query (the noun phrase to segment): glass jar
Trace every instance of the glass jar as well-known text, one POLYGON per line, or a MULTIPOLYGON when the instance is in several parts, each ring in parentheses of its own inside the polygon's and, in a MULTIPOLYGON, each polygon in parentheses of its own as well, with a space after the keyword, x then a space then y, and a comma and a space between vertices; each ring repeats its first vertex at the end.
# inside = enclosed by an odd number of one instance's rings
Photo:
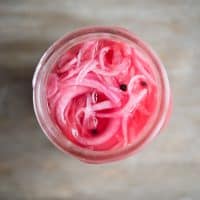
POLYGON ((170 88, 168 78, 166 72, 162 63, 158 57, 152 49, 140 39, 132 33, 124 29, 117 27, 88 27, 68 34, 51 45, 49 49, 44 54, 39 62, 35 71, 32 84, 33 86, 33 103, 36 116, 39 123, 42 129, 51 142, 58 148, 64 152, 69 153, 82 161, 89 163, 103 163, 122 159, 136 152, 159 133, 169 119, 172 105, 170 88), (49 113, 47 104, 46 93, 47 78, 53 67, 56 61, 66 50, 79 43, 88 39, 102 38, 100 37, 104 37, 125 42, 130 45, 140 49, 151 61, 153 63, 152 68, 155 72, 158 86, 157 96, 158 94, 158 102, 155 111, 148 122, 145 126, 140 134, 140 137, 132 143, 124 148, 118 149, 114 149, 107 151, 95 151, 83 148, 74 144, 65 137, 60 130, 52 120, 49 113))

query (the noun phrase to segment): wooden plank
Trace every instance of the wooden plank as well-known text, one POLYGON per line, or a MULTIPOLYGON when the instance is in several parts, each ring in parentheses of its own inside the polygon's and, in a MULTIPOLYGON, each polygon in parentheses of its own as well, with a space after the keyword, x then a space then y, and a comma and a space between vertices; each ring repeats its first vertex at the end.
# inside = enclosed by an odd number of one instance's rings
POLYGON ((0 7, 0 199, 68 199, 73 200, 78 199, 87 200, 120 199, 161 200, 200 200, 200 156, 199 152, 200 142, 200 122, 199 118, 200 110, 199 104, 200 98, 199 86, 200 67, 199 69, 200 45, 200 1, 196 0, 187 1, 177 0, 152 0, 148 1, 142 0, 107 1, 79 0, 60 0, 56 1, 50 0, 0 0, 0 7), (166 66, 172 86, 174 95, 174 110, 172 119, 168 128, 154 141, 138 154, 126 160, 112 164, 95 166, 83 164, 76 160, 56 150, 43 134, 37 123, 32 109, 31 80, 33 71, 40 57, 50 44, 62 35, 75 29, 86 25, 116 25, 126 27, 142 37, 145 41, 149 42, 158 53, 166 66))

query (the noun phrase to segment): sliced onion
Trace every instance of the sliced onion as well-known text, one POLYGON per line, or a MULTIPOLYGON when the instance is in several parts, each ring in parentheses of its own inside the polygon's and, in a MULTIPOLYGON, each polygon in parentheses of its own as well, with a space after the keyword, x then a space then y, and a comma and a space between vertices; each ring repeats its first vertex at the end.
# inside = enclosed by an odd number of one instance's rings
MULTIPOLYGON (((130 60, 128 59, 123 59, 122 63, 119 64, 115 70, 113 67, 112 71, 102 70, 104 69, 99 68, 95 68, 95 70, 93 70, 95 73, 100 74, 103 76, 117 76, 120 72, 121 74, 124 70, 128 70, 128 69, 130 66, 130 60)), ((109 69, 108 67, 105 69, 109 69)))
POLYGON ((77 74, 76 83, 77 84, 81 83, 81 82, 86 76, 91 70, 92 72, 92 69, 94 69, 97 63, 94 61, 91 60, 88 62, 83 66, 82 66, 80 71, 78 75, 77 74))
POLYGON ((94 146, 102 144, 109 140, 115 133, 116 135, 116 133, 120 127, 120 120, 116 119, 117 120, 111 120, 111 121, 105 131, 101 133, 101 135, 95 137, 89 138, 81 137, 80 134, 77 134, 76 136, 72 135, 75 137, 73 138, 77 140, 77 142, 78 142, 83 145, 88 145, 86 146, 90 145, 94 146))
POLYGON ((148 79, 151 84, 156 85, 156 82, 153 77, 149 75, 150 74, 146 71, 145 67, 147 64, 140 56, 136 55, 136 57, 135 62, 136 66, 143 75, 148 79))
POLYGON ((100 68, 105 69, 106 68, 105 65, 104 61, 105 59, 104 60, 105 54, 111 49, 109 47, 105 47, 101 49, 99 53, 99 58, 100 68))
POLYGON ((92 110, 94 111, 98 111, 108 109, 110 109, 116 107, 109 101, 103 101, 101 102, 96 104, 92 106, 92 110))
POLYGON ((89 90, 85 88, 79 88, 81 87, 74 89, 69 87, 68 90, 62 91, 63 93, 60 99, 57 104, 56 113, 57 120, 58 122, 61 126, 66 125, 66 120, 64 116, 65 112, 65 110, 67 107, 70 101, 75 97, 79 95, 83 94, 89 90))
POLYGON ((144 99, 147 94, 147 89, 143 89, 137 96, 131 96, 129 100, 125 106, 119 110, 111 113, 96 113, 97 117, 104 118, 116 118, 121 117, 125 115, 129 115, 129 114, 134 112, 138 107, 139 103, 144 99))
MULTIPOLYGON (((146 105, 155 105, 148 99, 153 98, 156 86, 155 77, 148 71, 149 63, 140 56, 132 47, 121 42, 117 42, 110 40, 92 40, 81 43, 76 47, 76 52, 69 50, 66 55, 62 56, 56 65, 56 68, 49 77, 49 82, 47 90, 47 96, 50 112, 54 117, 56 122, 67 137, 73 142, 89 149, 100 150, 107 150, 117 148, 121 148, 132 142, 130 136, 128 124, 130 125, 129 120, 134 120, 134 117, 141 116, 145 119, 149 116, 153 110, 148 111, 146 105), (88 130, 98 128, 100 124, 109 121, 104 131, 93 137, 88 134, 88 130), (120 90, 120 84, 127 84, 127 91, 120 90), (148 86, 142 87, 140 81, 145 81, 148 86), (104 120, 101 122, 102 118, 109 118, 104 120)), ((136 127, 131 127, 132 129, 136 127)))
POLYGON ((67 63, 62 67, 58 70, 60 71, 58 72, 63 73, 67 71, 71 69, 69 68, 73 68, 71 67, 77 63, 77 58, 75 57, 73 58, 67 63))
MULTIPOLYGON (((85 78, 81 83, 81 86, 85 86, 86 87, 95 89, 100 92, 102 93, 110 99, 113 103, 118 104, 120 103, 120 99, 119 95, 116 94, 111 90, 96 80, 90 79, 85 78)), ((74 79, 72 79, 67 81, 66 80, 65 85, 70 86, 76 86, 76 83, 74 79)), ((77 86, 79 86, 78 84, 77 86)))
POLYGON ((146 81, 146 79, 144 75, 136 75, 132 77, 129 82, 128 87, 128 91, 131 96, 131 94, 133 89, 135 84, 137 83, 135 82, 138 82, 140 80, 144 81, 142 80, 146 81))

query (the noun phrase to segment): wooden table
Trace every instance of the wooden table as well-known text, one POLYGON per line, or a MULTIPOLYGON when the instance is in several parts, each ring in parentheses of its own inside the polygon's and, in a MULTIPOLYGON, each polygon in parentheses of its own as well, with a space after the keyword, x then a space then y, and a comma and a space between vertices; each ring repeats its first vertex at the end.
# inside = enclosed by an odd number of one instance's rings
POLYGON ((87 0, 1 0, 0 5, 0 199, 4 200, 19 199, 30 200, 50 199, 89 200, 122 199, 131 200, 135 199, 142 200, 200 200, 200 194, 200 71, 200 0, 194 0, 120 0, 101 0, 97 1, 87 0), (116 25, 125 27, 133 31, 150 44, 157 51, 164 63, 168 72, 174 95, 174 111, 170 124, 166 130, 141 152, 134 156, 123 161, 105 165, 92 166, 84 164, 58 151, 46 138, 39 127, 34 116, 32 105, 31 82, 32 74, 37 63, 42 54, 54 40, 66 33, 80 27, 89 25, 116 25))

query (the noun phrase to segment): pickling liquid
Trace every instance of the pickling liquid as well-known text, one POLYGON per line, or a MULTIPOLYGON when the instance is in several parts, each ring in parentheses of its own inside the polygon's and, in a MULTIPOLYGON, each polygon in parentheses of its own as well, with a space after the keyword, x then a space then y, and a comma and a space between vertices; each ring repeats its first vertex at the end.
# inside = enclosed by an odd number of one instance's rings
POLYGON ((81 147, 95 151, 108 151, 112 149, 116 149, 123 148, 132 143, 139 137, 142 129, 147 123, 155 109, 157 102, 157 86, 155 76, 152 70, 151 63, 138 49, 123 42, 104 38, 86 41, 78 44, 67 50, 55 63, 52 70, 49 74, 46 89, 46 94, 48 105, 49 113, 52 119, 65 137, 73 143, 81 147))

